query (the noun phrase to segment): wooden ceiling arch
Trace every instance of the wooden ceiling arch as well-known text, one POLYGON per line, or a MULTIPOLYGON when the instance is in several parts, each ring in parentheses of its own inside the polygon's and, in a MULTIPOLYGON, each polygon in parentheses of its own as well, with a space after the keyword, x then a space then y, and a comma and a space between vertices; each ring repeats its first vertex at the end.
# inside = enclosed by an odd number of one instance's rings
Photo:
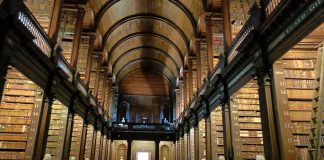
POLYGON ((150 59, 158 61, 162 63, 170 70, 171 70, 174 75, 178 76, 179 74, 179 69, 174 62, 173 64, 169 57, 162 53, 157 51, 153 52, 151 51, 154 51, 149 48, 145 48, 147 49, 138 49, 123 55, 117 62, 116 60, 115 66, 112 68, 114 69, 113 72, 115 73, 119 71, 122 67, 135 60, 144 59, 150 59))
POLYGON ((131 49, 136 48, 143 46, 155 48, 157 48, 167 53, 171 56, 174 61, 177 62, 177 66, 181 66, 183 63, 183 55, 182 55, 180 50, 176 44, 175 44, 170 40, 162 35, 159 35, 155 33, 134 33, 136 34, 129 35, 126 37, 122 39, 112 47, 108 61, 110 63, 114 62, 124 53, 131 49))
POLYGON ((179 70, 183 65, 184 57, 188 55, 190 50, 190 42, 198 30, 197 26, 199 18, 204 12, 204 7, 203 0, 115 0, 89 0, 95 14, 95 22, 97 30, 102 36, 102 44, 109 54, 108 58, 108 62, 118 79, 124 75, 129 73, 130 70, 139 69, 146 66, 150 68, 153 66, 171 80, 175 83, 179 70))
POLYGON ((138 70, 139 69, 151 69, 159 72, 166 77, 170 82, 173 87, 177 86, 176 85, 176 76, 171 72, 169 68, 168 68, 162 63, 156 60, 148 59, 138 59, 140 60, 135 60, 122 67, 122 69, 118 72, 114 75, 116 75, 116 79, 115 83, 118 84, 120 83, 122 79, 134 71, 138 70))

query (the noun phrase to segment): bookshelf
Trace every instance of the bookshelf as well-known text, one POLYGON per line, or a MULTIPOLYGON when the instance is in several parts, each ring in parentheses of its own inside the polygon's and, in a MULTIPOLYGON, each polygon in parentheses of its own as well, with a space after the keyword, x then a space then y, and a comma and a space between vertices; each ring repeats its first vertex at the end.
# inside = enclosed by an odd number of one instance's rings
POLYGON ((52 14, 53 7, 54 3, 54 0, 42 0, 38 1, 32 0, 26 0, 24 2, 33 15, 45 31, 47 34, 50 25, 52 14))
POLYGON ((199 121, 198 127, 199 129, 199 154, 198 152, 199 156, 199 159, 206 159, 206 141, 205 126, 205 119, 201 119, 203 120, 199 121))
POLYGON ((207 77, 208 73, 208 58, 207 43, 205 42, 200 42, 201 44, 200 54, 201 56, 201 84, 203 84, 205 78, 207 77))
POLYGON ((197 83, 197 63, 196 56, 192 61, 192 81, 193 81, 192 83, 193 87, 192 85, 193 91, 193 93, 196 93, 197 91, 197 86, 198 88, 197 83))
POLYGON ((241 153, 240 156, 244 159, 255 159, 257 155, 263 155, 264 153, 262 129, 261 122, 260 111, 259 100, 258 87, 257 82, 252 80, 236 92, 232 97, 233 107, 237 111, 232 112, 237 112, 237 116, 234 119, 238 120, 238 126, 234 127, 234 132, 239 132, 239 139, 234 138, 240 142, 240 151, 236 151, 241 153))
POLYGON ((287 105, 289 109, 289 113, 293 135, 293 142, 297 150, 297 158, 302 159, 307 159, 307 151, 309 140, 309 134, 311 127, 311 114, 313 103, 313 97, 315 85, 315 70, 317 55, 317 51, 312 49, 291 49, 279 60, 281 65, 276 71, 283 71, 284 84, 283 88, 287 90, 287 105))
POLYGON ((70 153, 69 156, 70 158, 75 157, 77 159, 79 159, 79 156, 81 147, 82 135, 83 125, 84 121, 83 120, 80 116, 76 115, 75 114, 73 121, 73 127, 71 143, 70 153))
POLYGON ((87 128, 86 143, 85 148, 85 152, 84 159, 91 159, 92 147, 94 131, 94 127, 92 125, 88 125, 87 128))
POLYGON ((212 28, 212 32, 213 32, 212 36, 212 40, 213 62, 213 67, 214 67, 218 64, 219 60, 219 56, 224 53, 224 47, 223 40, 224 42, 223 36, 222 21, 214 21, 212 28))
POLYGON ((101 142, 101 131, 96 131, 97 133, 96 139, 95 152, 95 158, 94 156, 95 159, 93 160, 99 160, 100 152, 102 151, 100 151, 102 143, 101 142))
POLYGON ((66 131, 68 108, 58 100, 54 100, 53 102, 52 109, 50 117, 50 121, 48 133, 47 137, 46 148, 45 154, 50 154, 53 160, 61 160, 63 155, 63 150, 64 142, 66 131))
POLYGON ((190 129, 190 138, 189 142, 190 150, 189 148, 190 155, 190 159, 194 160, 195 158, 195 154, 199 154, 194 152, 196 151, 195 148, 195 140, 194 127, 190 129))
POLYGON ((230 0, 230 14, 232 25, 232 35, 233 39, 234 39, 246 22, 249 17, 249 16, 248 12, 253 4, 256 0, 230 0))
POLYGON ((107 144, 107 137, 105 134, 103 137, 102 144, 103 142, 102 146, 102 150, 101 159, 104 160, 109 158, 106 158, 107 150, 108 145, 107 144))
POLYGON ((71 59, 73 44, 73 40, 74 36, 75 26, 77 18, 77 15, 78 11, 76 10, 63 8, 62 11, 61 16, 57 42, 61 45, 63 51, 62 53, 66 60, 70 63, 71 59))
POLYGON ((0 105, 0 159, 27 159, 31 158, 33 151, 34 144, 36 137, 36 130, 38 125, 39 119, 40 110, 42 102, 43 92, 39 87, 16 69, 12 66, 8 71, 6 78, 7 79, 4 85, 4 90, 0 105))
POLYGON ((92 93, 94 92, 94 88, 96 77, 97 64, 98 62, 97 58, 94 56, 92 56, 92 61, 90 75, 89 89, 92 93))
POLYGON ((212 142, 212 151, 213 155, 212 159, 217 159, 217 157, 222 156, 224 156, 224 148, 223 131, 222 116, 222 112, 221 107, 217 107, 214 111, 211 112, 211 120, 212 142))
POLYGON ((79 51, 77 63, 77 70, 80 75, 80 79, 84 82, 85 82, 85 78, 87 63, 88 54, 90 42, 90 36, 82 36, 81 39, 79 51))

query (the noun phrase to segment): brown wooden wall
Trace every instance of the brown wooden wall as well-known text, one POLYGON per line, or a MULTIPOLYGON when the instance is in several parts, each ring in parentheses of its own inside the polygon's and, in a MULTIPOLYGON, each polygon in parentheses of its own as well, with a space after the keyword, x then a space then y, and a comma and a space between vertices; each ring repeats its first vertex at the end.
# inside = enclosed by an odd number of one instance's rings
POLYGON ((137 95, 156 96, 169 96, 170 89, 168 80, 165 77, 158 73, 154 71, 150 70, 139 70, 134 72, 122 80, 119 90, 119 93, 125 95, 137 95))

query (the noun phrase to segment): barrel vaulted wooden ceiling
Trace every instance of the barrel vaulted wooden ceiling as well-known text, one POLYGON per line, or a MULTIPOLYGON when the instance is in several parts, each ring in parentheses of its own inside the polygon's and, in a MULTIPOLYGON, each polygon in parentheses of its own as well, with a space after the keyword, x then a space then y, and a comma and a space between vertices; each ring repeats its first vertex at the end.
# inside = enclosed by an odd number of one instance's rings
POLYGON ((108 64, 112 73, 116 78, 116 83, 118 83, 126 76, 130 73, 142 68, 150 68, 159 72, 169 79, 170 83, 175 85, 176 81, 180 74, 180 69, 184 64, 184 58, 190 53, 190 42, 200 30, 198 26, 199 19, 205 13, 206 4, 209 4, 213 10, 219 10, 220 6, 220 0, 142 0, 90 0, 90 4, 93 10, 98 33, 101 35, 99 39, 102 43, 102 47, 108 55, 108 64))

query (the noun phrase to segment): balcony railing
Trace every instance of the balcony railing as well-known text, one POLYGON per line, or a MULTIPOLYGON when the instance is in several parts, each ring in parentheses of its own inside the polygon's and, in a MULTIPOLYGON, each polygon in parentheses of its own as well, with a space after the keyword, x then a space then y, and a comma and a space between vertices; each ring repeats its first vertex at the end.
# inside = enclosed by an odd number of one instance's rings
POLYGON ((51 56, 52 48, 55 46, 50 42, 50 38, 49 38, 46 33, 36 19, 25 5, 23 3, 22 8, 22 9, 19 13, 18 11, 18 16, 17 18, 19 23, 21 23, 33 36, 33 40, 32 40, 35 44, 42 52, 44 54, 49 57, 51 56))
POLYGON ((265 7, 265 11, 266 17, 269 17, 272 13, 279 5, 282 1, 283 0, 270 0, 266 1, 263 1, 265 7))
POLYGON ((173 132, 174 130, 173 123, 162 124, 156 123, 121 123, 113 122, 112 124, 113 130, 118 131, 164 131, 173 132))

